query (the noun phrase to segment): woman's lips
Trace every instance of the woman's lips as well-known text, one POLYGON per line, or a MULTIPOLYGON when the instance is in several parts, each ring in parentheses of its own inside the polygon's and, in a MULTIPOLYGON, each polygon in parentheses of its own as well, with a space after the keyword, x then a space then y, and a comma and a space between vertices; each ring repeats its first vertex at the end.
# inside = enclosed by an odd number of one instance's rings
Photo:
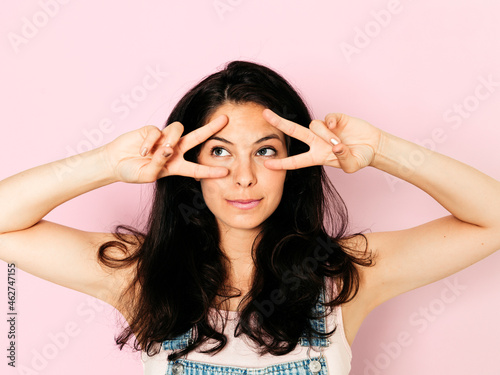
POLYGON ((227 200, 227 202, 231 205, 240 209, 251 209, 255 207, 259 204, 262 199, 258 199, 260 200, 234 200, 236 201, 227 200))

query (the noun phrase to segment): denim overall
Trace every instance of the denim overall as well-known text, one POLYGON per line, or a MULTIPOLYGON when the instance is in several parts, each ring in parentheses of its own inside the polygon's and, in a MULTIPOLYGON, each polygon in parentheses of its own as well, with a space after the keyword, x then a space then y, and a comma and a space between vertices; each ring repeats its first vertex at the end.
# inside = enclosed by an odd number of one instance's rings
MULTIPOLYGON (((169 361, 165 374, 183 375, 220 374, 247 375, 262 375, 266 374, 289 375, 324 375, 328 374, 327 364, 322 352, 324 347, 328 347, 330 343, 328 338, 322 338, 312 332, 312 346, 319 346, 320 356, 311 358, 310 353, 311 346, 307 338, 303 336, 298 339, 301 346, 308 346, 307 359, 288 362, 284 362, 264 367, 254 367, 250 368, 219 365, 200 362, 180 358, 174 361, 169 361)), ((173 350, 185 348, 191 340, 193 328, 182 334, 171 340, 167 340, 162 343, 163 350, 173 350)), ((321 318, 311 320, 312 327, 319 332, 326 333, 326 317, 321 318)), ((325 307, 319 303, 324 301, 324 291, 321 292, 314 310, 314 316, 324 313, 325 307)))

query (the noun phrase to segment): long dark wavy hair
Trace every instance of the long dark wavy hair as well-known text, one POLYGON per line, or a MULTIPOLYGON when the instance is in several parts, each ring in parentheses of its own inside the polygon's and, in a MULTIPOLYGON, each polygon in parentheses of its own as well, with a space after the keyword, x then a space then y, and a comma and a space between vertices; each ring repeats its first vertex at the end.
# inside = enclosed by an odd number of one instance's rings
MULTIPOLYGON (((202 352, 216 354, 226 345, 227 339, 223 332, 212 326, 214 301, 241 295, 241 291, 227 285, 230 261, 221 250, 219 232, 215 217, 204 202, 199 182, 192 177, 170 176, 155 181, 154 199, 144 232, 126 225, 116 225, 114 233, 117 240, 104 243, 99 248, 98 260, 110 268, 134 267, 134 277, 121 297, 128 296, 126 303, 133 308, 129 325, 114 339, 121 349, 135 334, 134 349, 146 351, 150 356, 158 353, 162 341, 173 338, 195 327, 196 336, 185 349, 172 352, 167 359, 174 360, 199 347, 208 340, 215 340, 217 344, 202 352), (124 253, 116 258, 109 253, 114 249, 124 253)), ((265 221, 251 249, 255 267, 251 289, 239 304, 240 316, 234 335, 244 334, 258 344, 260 354, 285 355, 295 348, 303 332, 321 334, 311 328, 312 310, 328 277, 334 280, 338 292, 325 306, 331 307, 347 302, 355 296, 359 288, 359 276, 354 264, 372 266, 372 258, 366 248, 366 239, 362 233, 347 235, 348 215, 345 204, 331 183, 321 165, 287 171, 281 203, 265 221), (364 250, 348 249, 339 240, 360 236, 365 244, 364 250)), ((205 78, 183 96, 172 111, 164 126, 176 121, 182 122, 186 134, 206 124, 209 117, 223 104, 257 103, 292 121, 307 127, 312 120, 309 110, 300 96, 282 76, 265 66, 245 61, 231 61, 221 70, 205 78)), ((308 151, 308 145, 286 135, 288 156, 308 151)), ((185 153, 185 160, 196 162, 201 144, 185 153)))

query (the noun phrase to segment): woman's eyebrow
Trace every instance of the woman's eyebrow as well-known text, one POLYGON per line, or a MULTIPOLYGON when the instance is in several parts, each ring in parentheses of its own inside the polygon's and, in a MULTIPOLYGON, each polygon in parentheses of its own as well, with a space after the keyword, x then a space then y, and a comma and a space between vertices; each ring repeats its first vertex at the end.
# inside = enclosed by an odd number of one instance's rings
MULTIPOLYGON (((273 133, 260 139, 253 143, 256 144, 261 143, 270 139, 277 139, 282 142, 283 142, 281 139, 278 135, 273 133)), ((215 136, 211 136, 205 141, 213 140, 217 140, 228 144, 233 145, 233 143, 221 137, 215 136)))

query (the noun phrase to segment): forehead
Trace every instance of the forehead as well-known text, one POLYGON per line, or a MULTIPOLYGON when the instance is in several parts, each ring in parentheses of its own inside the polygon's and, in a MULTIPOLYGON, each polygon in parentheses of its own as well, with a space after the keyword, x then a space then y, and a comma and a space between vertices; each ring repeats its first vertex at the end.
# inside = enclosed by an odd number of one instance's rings
POLYGON ((215 134, 219 136, 237 137, 236 141, 246 140, 249 141, 271 134, 277 134, 282 141, 285 141, 284 133, 277 129, 266 121, 262 115, 262 111, 266 108, 261 105, 254 103, 245 103, 241 104, 225 103, 219 107, 210 117, 207 122, 211 121, 217 117, 223 114, 228 117, 228 124, 215 134))

